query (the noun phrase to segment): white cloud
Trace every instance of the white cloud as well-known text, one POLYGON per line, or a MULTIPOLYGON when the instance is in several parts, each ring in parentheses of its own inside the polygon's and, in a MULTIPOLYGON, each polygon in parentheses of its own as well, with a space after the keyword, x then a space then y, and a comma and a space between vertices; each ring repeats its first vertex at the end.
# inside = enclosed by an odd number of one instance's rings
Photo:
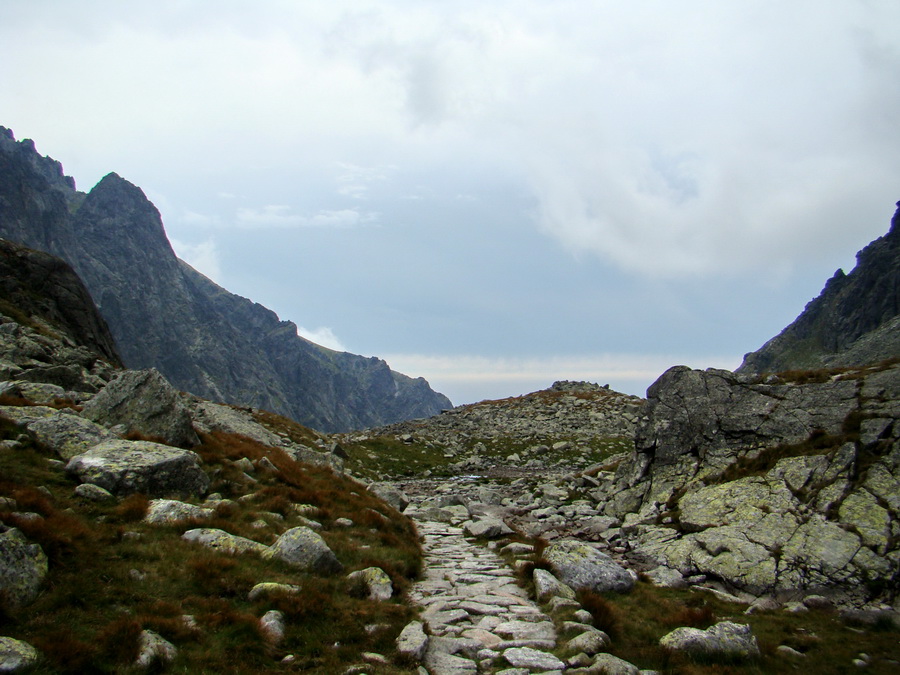
POLYGON ((218 250, 214 241, 210 239, 196 244, 190 244, 170 237, 170 243, 177 256, 186 262, 196 270, 217 283, 221 282, 222 274, 218 250))
POLYGON ((320 327, 310 330, 298 325, 297 331, 299 335, 321 346, 337 351, 344 352, 348 351, 339 339, 329 327, 320 327))
POLYGON ((250 208, 239 208, 236 213, 236 222, 239 226, 256 229, 261 228, 287 228, 310 227, 335 228, 349 228, 374 224, 378 219, 378 214, 374 212, 351 209, 321 210, 311 215, 297 214, 292 207, 285 205, 268 205, 258 209, 250 208))
POLYGON ((397 167, 392 165, 362 166, 347 162, 334 162, 334 168, 338 185, 338 193, 356 199, 364 199, 368 197, 372 184, 386 181, 392 173, 396 171, 397 167))

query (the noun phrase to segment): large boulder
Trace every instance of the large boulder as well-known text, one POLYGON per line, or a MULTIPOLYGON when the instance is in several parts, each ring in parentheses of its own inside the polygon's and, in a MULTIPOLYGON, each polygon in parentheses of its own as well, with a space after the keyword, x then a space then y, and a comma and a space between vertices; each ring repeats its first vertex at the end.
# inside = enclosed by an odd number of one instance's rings
POLYGON ((631 590, 635 582, 635 577, 608 556, 587 543, 575 540, 566 540, 549 545, 544 552, 544 558, 552 565, 556 578, 576 590, 586 589, 601 592, 613 591, 623 593, 631 590))
POLYGON ((40 546, 31 542, 17 529, 12 528, 0 533, 0 595, 11 610, 30 604, 37 596, 41 585, 48 572, 47 558, 40 546))
POLYGON ((193 452, 147 441, 110 440, 99 444, 86 453, 73 457, 66 466, 66 471, 83 483, 93 483, 119 496, 140 493, 153 497, 176 495, 184 497, 196 496, 205 493, 209 486, 209 479, 201 467, 199 457, 193 452))
POLYGON ((82 413, 84 417, 107 426, 124 425, 128 431, 162 439, 168 444, 181 447, 191 447, 199 444, 199 439, 193 427, 191 415, 181 396, 156 369, 125 371, 107 385, 84 406, 82 413))
POLYGON ((107 429, 93 422, 79 416, 69 409, 64 409, 49 416, 42 416, 25 423, 26 427, 41 444, 56 451, 59 456, 66 460, 83 453, 101 442, 115 438, 107 429))
POLYGON ((760 652, 756 638, 753 634, 749 625, 726 622, 719 623, 705 630, 687 627, 678 628, 660 639, 660 645, 669 650, 701 655, 710 655, 731 658, 748 658, 760 656, 760 652))
POLYGON ((301 526, 290 529, 283 533, 269 549, 265 556, 279 559, 301 569, 325 574, 340 572, 343 566, 321 536, 308 527, 301 526))
POLYGON ((390 483, 380 482, 382 483, 373 483, 369 485, 368 490, 397 510, 401 512, 408 506, 410 502, 409 498, 404 492, 394 485, 390 483))

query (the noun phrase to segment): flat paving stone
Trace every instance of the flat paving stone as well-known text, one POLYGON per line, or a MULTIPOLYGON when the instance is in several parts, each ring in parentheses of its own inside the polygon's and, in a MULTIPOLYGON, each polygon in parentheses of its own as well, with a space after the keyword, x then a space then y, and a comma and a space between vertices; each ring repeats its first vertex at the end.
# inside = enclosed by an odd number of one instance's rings
POLYGON ((548 652, 556 647, 556 631, 552 622, 515 582, 514 573, 496 553, 468 539, 461 528, 448 527, 445 523, 426 520, 427 512, 411 509, 411 513, 422 535, 425 564, 423 580, 415 583, 409 593, 410 598, 425 609, 422 616, 433 636, 423 663, 431 675, 451 675, 477 673, 481 662, 483 672, 494 672, 510 665, 545 670, 554 670, 561 662, 548 652), (494 667, 485 671, 485 656, 493 654, 496 661, 494 667), (516 663, 500 658, 500 653, 509 654, 516 663))

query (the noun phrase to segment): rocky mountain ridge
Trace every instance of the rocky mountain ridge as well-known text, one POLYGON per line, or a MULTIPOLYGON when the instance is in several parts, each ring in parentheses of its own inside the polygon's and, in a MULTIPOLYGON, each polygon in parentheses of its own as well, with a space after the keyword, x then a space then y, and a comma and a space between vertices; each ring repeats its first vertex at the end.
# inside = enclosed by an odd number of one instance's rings
POLYGON ((383 360, 333 351, 299 337, 295 323, 280 320, 273 311, 219 287, 176 257, 167 239, 159 213, 140 189, 113 173, 103 178, 87 195, 77 192, 57 161, 38 155, 31 141, 16 142, 10 130, 0 128, 0 236, 57 255, 72 266, 84 282, 110 328, 124 363, 130 368, 156 368, 178 388, 208 399, 268 409, 324 431, 358 429, 410 418, 427 417, 451 406, 447 398, 433 391, 425 380, 393 372, 383 360))
POLYGON ((871 242, 857 254, 857 264, 848 275, 839 269, 826 284, 821 294, 810 302, 796 320, 758 350, 747 354, 738 372, 757 373, 828 367, 860 366, 897 356, 900 352, 900 201, 887 234, 871 242))

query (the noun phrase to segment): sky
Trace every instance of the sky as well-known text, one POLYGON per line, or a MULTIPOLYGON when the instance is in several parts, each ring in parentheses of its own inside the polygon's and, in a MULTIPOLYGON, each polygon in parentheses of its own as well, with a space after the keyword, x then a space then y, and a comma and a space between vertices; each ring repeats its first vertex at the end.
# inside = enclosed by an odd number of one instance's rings
POLYGON ((838 268, 852 269, 858 249, 887 231, 900 191, 900 4, 894 0, 705 0, 490 0, 250 0, 122 2, 118 0, 1 0, 0 18, 0 123, 60 162, 84 192, 112 170, 138 186, 157 205, 176 254, 226 289, 267 306, 309 338, 331 348, 385 359, 395 370, 427 380, 456 404, 526 394, 560 379, 587 380, 638 396, 671 365, 732 368, 791 322, 838 268))

